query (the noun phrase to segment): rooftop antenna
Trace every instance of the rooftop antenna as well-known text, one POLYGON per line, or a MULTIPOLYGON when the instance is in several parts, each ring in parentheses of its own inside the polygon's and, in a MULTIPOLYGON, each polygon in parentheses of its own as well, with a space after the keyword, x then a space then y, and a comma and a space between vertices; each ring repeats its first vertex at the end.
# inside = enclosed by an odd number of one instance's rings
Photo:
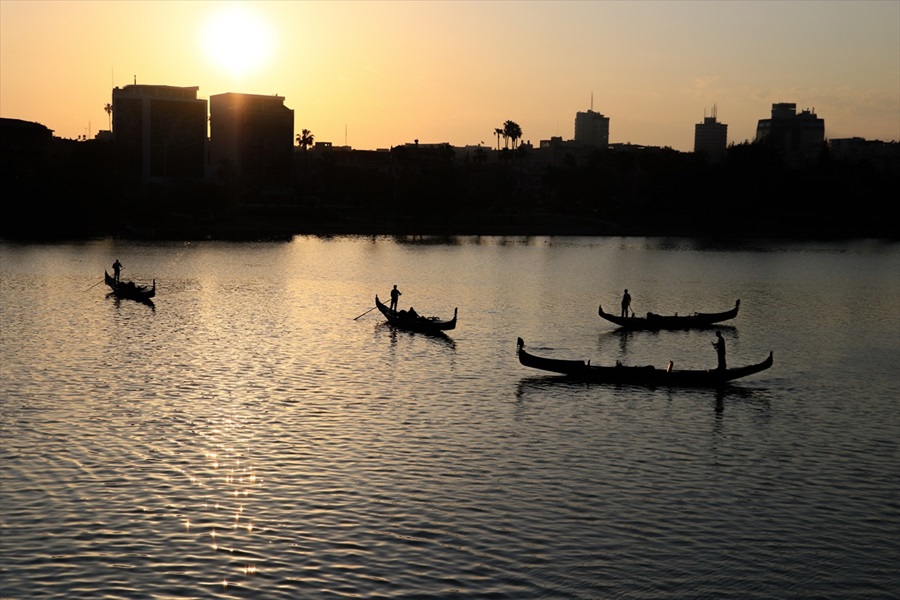
POLYGON ((712 116, 715 121, 717 118, 717 106, 715 103, 712 108, 712 116))

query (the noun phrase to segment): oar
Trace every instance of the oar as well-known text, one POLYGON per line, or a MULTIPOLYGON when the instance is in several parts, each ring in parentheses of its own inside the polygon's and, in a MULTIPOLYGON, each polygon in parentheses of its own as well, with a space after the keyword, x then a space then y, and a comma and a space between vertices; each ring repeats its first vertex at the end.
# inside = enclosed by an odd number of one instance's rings
POLYGON ((363 316, 367 314, 376 308, 378 307, 376 306, 375 306, 366 311, 360 315, 354 318, 353 320, 356 320, 363 316))
POLYGON ((85 291, 88 291, 97 285, 104 282, 104 280, 102 280, 98 282, 86 289, 85 291))

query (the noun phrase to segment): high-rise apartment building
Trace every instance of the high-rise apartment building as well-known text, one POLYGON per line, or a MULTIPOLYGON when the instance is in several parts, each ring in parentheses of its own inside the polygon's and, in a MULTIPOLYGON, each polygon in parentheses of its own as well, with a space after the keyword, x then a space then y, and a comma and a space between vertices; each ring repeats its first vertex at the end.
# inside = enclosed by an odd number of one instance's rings
POLYGON ((756 140, 765 142, 782 153, 786 160, 790 163, 807 162, 818 157, 822 149, 825 140, 824 127, 824 120, 817 117, 815 113, 808 109, 797 113, 795 103, 774 103, 772 107, 771 118, 759 120, 756 135, 756 140))
POLYGON ((207 101, 197 98, 198 87, 179 87, 163 85, 134 85, 114 88, 112 92, 113 132, 118 156, 124 171, 145 181, 176 178, 201 178, 205 176, 207 131, 207 101))
POLYGON ((289 186, 291 179, 292 159, 294 139, 294 111, 284 106, 284 97, 235 93, 225 93, 210 96, 210 164, 213 169, 232 169, 240 185, 253 187, 289 186))
POLYGON ((704 122, 695 125, 694 153, 706 155, 709 160, 716 161, 720 159, 724 156, 727 145, 727 125, 717 121, 717 111, 714 106, 711 116, 704 116, 704 122))
POLYGON ((574 141, 578 144, 586 147, 607 148, 609 144, 609 118, 591 109, 585 112, 577 112, 575 120, 574 141))

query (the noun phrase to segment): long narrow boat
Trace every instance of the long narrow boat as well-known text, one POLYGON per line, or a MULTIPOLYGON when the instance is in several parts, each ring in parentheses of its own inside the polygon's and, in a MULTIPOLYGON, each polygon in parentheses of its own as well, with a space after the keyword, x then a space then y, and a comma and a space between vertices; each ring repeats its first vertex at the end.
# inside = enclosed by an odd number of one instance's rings
POLYGON ((111 293, 120 298, 130 299, 142 302, 150 302, 155 295, 156 287, 154 278, 152 287, 137 285, 132 281, 117 281, 105 271, 105 283, 111 288, 111 293))
POLYGON ((379 300, 376 294, 375 299, 376 306, 392 326, 409 331, 432 334, 442 334, 446 331, 455 329, 457 321, 457 308, 454 309, 454 313, 452 319, 446 320, 442 320, 435 317, 426 317, 418 315, 411 316, 405 311, 393 311, 379 300))
POLYGON ((535 356, 524 349, 525 344, 521 337, 517 339, 517 352, 520 363, 525 366, 567 376, 579 380, 588 382, 659 386, 714 387, 723 385, 731 381, 761 372, 771 367, 773 363, 772 351, 765 360, 757 364, 734 368, 705 370, 677 370, 672 368, 672 363, 662 369, 651 366, 624 366, 617 363, 615 366, 593 366, 589 361, 554 359, 535 356))
POLYGON ((604 312, 600 304, 598 311, 600 317, 617 325, 622 328, 648 330, 701 328, 712 326, 718 323, 735 318, 738 313, 741 300, 737 299, 734 308, 727 311, 715 313, 704 313, 696 312, 690 315, 660 315, 648 312, 646 317, 634 317, 636 316, 623 317, 604 312))

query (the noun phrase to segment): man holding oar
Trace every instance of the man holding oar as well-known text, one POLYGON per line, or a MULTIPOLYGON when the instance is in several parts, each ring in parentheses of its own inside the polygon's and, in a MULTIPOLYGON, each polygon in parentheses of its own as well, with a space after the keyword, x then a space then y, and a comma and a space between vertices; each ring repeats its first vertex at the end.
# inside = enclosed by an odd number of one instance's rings
POLYGON ((390 307, 389 307, 392 312, 396 312, 398 304, 399 297, 401 293, 398 289, 396 284, 394 284, 393 288, 390 293, 391 298, 390 303, 390 307))

